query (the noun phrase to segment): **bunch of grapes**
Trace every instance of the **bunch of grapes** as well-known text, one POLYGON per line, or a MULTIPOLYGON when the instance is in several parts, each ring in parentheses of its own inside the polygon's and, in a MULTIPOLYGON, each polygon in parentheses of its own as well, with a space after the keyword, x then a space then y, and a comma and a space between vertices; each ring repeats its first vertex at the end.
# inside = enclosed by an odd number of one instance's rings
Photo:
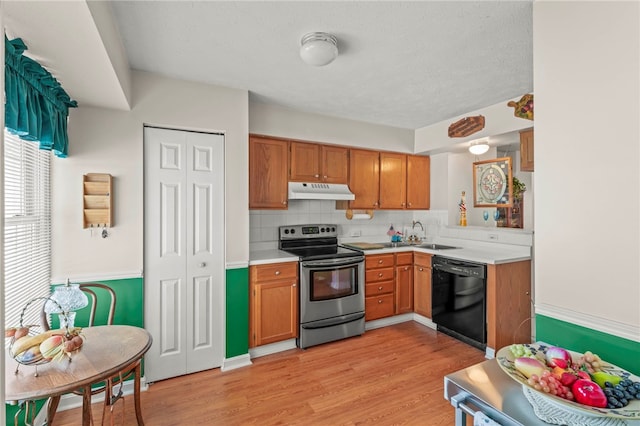
POLYGON ((607 401, 608 403, 607 408, 611 409, 622 408, 628 405, 630 401, 635 399, 640 400, 640 382, 635 382, 629 379, 622 379, 616 386, 609 382, 605 382, 604 392, 607 397, 607 401))
POLYGON ((527 357, 534 357, 529 347, 522 344, 512 344, 509 348, 514 358, 527 357))
POLYGON ((598 371, 602 371, 602 361, 600 357, 596 354, 594 354, 590 351, 586 351, 578 360, 574 365, 573 368, 577 371, 584 368, 591 374, 598 371))
POLYGON ((545 371, 539 376, 534 374, 529 377, 528 384, 536 389, 536 390, 563 398, 568 400, 573 401, 574 397, 571 391, 570 387, 564 385, 549 371, 545 371))

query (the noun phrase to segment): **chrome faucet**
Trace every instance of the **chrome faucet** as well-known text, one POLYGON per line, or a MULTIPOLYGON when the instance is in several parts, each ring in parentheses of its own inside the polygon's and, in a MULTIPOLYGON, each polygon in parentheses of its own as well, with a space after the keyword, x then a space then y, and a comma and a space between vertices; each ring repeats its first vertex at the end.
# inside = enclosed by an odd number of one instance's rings
MULTIPOLYGON (((409 243, 412 244, 420 243, 422 239, 422 238, 417 236, 413 231, 409 237, 409 243)), ((414 220, 412 226, 412 231, 415 230, 416 225, 419 225, 422 230, 422 231, 424 235, 424 228, 421 222, 417 221, 414 220)))

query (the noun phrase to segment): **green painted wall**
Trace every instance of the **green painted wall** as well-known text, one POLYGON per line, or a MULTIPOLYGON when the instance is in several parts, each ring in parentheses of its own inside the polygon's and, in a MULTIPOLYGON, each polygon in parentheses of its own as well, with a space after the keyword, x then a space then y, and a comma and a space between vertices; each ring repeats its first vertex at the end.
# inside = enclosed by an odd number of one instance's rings
POLYGON ((640 377, 640 342, 636 342, 577 325, 541 315, 536 315, 536 340, 541 341, 577 352, 584 352, 589 350, 597 354, 603 359, 628 371, 635 375, 640 377))
MULTIPOLYGON (((144 303, 143 278, 124 279, 103 281, 95 281, 109 286, 114 289, 116 296, 116 308, 114 316, 114 323, 142 327, 144 318, 143 301, 144 303)), ((106 324, 106 319, 108 311, 108 304, 102 305, 98 304, 96 315, 96 325, 101 325, 106 324)), ((75 325, 80 326, 86 326, 88 323, 90 308, 88 307, 77 312, 75 325)), ((6 405, 7 416, 6 417, 6 425, 14 425, 14 417, 19 408, 18 406, 6 405)), ((56 314, 51 321, 52 328, 56 328, 60 325, 56 314)), ((101 300, 101 289, 96 290, 98 299, 101 300)), ((45 400, 37 401, 38 409, 42 406, 45 400)), ((20 418, 19 426, 24 425, 24 418, 20 418)))
POLYGON ((230 358, 248 353, 249 313, 249 297, 248 268, 239 268, 226 270, 226 352, 225 357, 230 358))

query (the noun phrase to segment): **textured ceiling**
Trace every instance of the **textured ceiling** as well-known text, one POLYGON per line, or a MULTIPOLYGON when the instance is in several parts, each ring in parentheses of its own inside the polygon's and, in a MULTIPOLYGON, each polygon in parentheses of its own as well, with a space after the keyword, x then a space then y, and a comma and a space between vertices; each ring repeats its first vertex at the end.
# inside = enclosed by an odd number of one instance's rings
POLYGON ((345 1, 329 2, 307 1, 284 2, 210 1, 116 1, 111 3, 131 68, 183 79, 248 90, 252 101, 270 103, 303 111, 409 129, 419 128, 520 96, 533 90, 532 59, 532 0, 517 1, 445 1, 391 2, 345 1), (311 67, 301 61, 298 54, 300 40, 303 35, 315 31, 330 32, 338 38, 339 57, 326 67, 311 67))

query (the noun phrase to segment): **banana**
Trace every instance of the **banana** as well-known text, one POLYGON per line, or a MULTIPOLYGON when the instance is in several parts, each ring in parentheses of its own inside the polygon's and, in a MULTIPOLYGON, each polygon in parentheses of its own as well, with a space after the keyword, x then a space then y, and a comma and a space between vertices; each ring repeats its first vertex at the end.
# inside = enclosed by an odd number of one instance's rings
MULTIPOLYGON (((18 339, 14 342, 11 348, 11 352, 14 356, 21 354, 30 348, 34 346, 38 346, 45 340, 49 337, 56 335, 67 335, 67 329, 56 329, 54 330, 50 330, 37 335, 31 336, 25 336, 18 339)), ((78 334, 81 329, 82 328, 76 327, 69 330, 69 334, 74 335, 78 334)))

